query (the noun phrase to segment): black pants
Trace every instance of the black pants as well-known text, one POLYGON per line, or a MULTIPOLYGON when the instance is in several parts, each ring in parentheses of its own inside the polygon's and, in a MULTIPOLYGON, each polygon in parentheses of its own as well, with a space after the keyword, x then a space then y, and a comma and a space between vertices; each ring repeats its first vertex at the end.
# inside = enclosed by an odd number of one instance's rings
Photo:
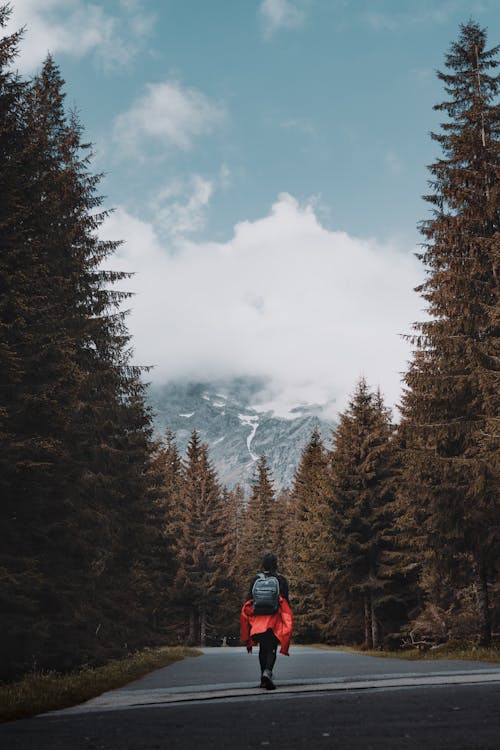
POLYGON ((254 635, 252 638, 259 643, 259 660, 262 673, 266 669, 272 671, 276 660, 277 652, 277 648, 279 641, 270 628, 266 632, 254 635))

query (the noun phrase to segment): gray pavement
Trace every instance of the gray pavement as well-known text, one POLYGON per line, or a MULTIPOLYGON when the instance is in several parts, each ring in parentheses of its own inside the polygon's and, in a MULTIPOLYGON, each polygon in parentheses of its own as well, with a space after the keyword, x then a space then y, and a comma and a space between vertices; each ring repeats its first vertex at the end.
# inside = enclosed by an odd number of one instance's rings
MULTIPOLYGON (((428 660, 416 661, 372 657, 340 651, 332 651, 306 647, 292 647, 290 657, 279 655, 275 669, 275 681, 279 692, 290 694, 355 690, 399 688, 461 684, 477 684, 500 683, 500 665, 458 660, 428 660)), ((117 690, 108 692, 80 706, 65 710, 61 713, 101 712, 185 702, 258 697, 263 692, 258 686, 260 675, 257 649, 250 655, 242 648, 205 648, 201 656, 184 660, 153 672, 117 690)))
POLYGON ((248 655, 243 648, 204 649, 203 655, 157 670, 117 691, 109 692, 78 707, 0 726, 0 747, 10 750, 203 750, 259 749, 273 746, 283 750, 308 750, 336 748, 343 750, 494 750, 500 749, 500 665, 458 661, 411 661, 371 657, 343 652, 294 647, 290 657, 279 656, 276 668, 277 691, 269 692, 256 687, 259 675, 258 654, 248 655))
MULTIPOLYGON (((285 681, 303 682, 333 678, 361 677, 400 674, 399 675, 460 672, 464 671, 491 671, 500 672, 500 664, 488 664, 483 662, 454 660, 411 660, 373 657, 342 651, 334 651, 302 646, 291 646, 289 657, 278 654, 274 672, 278 683, 285 681)), ((251 655, 247 654, 246 648, 204 648, 202 656, 177 662, 168 667, 157 670, 144 677, 125 686, 122 690, 152 689, 156 688, 234 684, 253 685, 260 676, 258 649, 254 648, 251 655)))

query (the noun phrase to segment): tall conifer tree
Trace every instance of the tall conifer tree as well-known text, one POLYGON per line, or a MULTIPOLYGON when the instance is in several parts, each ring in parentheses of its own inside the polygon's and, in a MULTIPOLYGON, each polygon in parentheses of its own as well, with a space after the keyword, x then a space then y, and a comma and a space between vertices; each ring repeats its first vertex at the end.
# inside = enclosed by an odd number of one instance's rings
POLYGON ((147 539, 136 568, 142 605, 155 631, 174 643, 179 630, 180 623, 175 607, 173 583, 177 572, 177 564, 175 552, 181 486, 182 482, 182 463, 177 448, 174 432, 167 430, 164 441, 158 441, 154 449, 148 473, 148 485, 149 511, 147 515, 147 539))
MULTIPOLYGON (((271 472, 266 455, 262 454, 256 465, 252 486, 251 494, 246 509, 241 542, 239 551, 240 567, 245 588, 259 569, 265 552, 273 549, 275 541, 274 530, 274 517, 275 495, 271 472)), ((248 592, 246 587, 241 595, 245 596, 248 592)))
MULTIPOLYGON (((133 565, 145 543, 144 533, 149 509, 147 483, 151 433, 150 418, 144 406, 144 396, 138 368, 131 367, 125 316, 118 308, 126 294, 109 289, 111 284, 126 275, 102 270, 101 262, 115 251, 118 242, 101 242, 95 233, 108 213, 98 210, 102 201, 96 190, 100 178, 89 171, 89 146, 81 142, 81 128, 75 116, 68 117, 64 109, 63 80, 50 55, 33 83, 28 100, 28 122, 35 169, 29 195, 32 205, 32 249, 37 255, 41 273, 39 305, 48 305, 48 313, 41 318, 41 334, 46 340, 34 341, 30 350, 35 361, 44 356, 38 376, 47 387, 43 402, 37 392, 38 431, 47 425, 51 435, 60 435, 70 471, 60 466, 55 482, 62 500, 52 516, 60 523, 66 507, 73 509, 64 528, 72 535, 72 560, 80 575, 66 576, 58 591, 67 590, 66 611, 60 621, 59 643, 64 644, 75 624, 89 635, 97 628, 100 634, 98 644, 104 651, 117 640, 129 643, 139 642, 144 625, 143 614, 126 606, 133 593, 133 565), (49 355, 57 340, 56 356, 49 355)), ((68 569, 53 555, 53 571, 68 569)), ((56 549, 63 555, 67 545, 62 536, 56 549)))
MULTIPOLYGON (((3 240, 0 277, 9 290, 2 299, 0 341, 9 365, 1 391, 2 455, 6 459, 2 521, 2 584, 6 591, 1 644, 12 670, 30 667, 34 657, 41 666, 64 668, 86 661, 104 659, 125 644, 138 644, 148 637, 144 613, 128 604, 136 598, 134 566, 144 550, 150 497, 148 493, 151 429, 138 369, 130 367, 124 316, 117 309, 124 295, 111 291, 108 286, 124 275, 100 270, 100 262, 116 248, 116 242, 101 243, 95 234, 106 214, 98 211, 102 199, 95 193, 99 178, 89 171, 88 147, 81 143, 81 129, 75 117, 65 114, 63 80, 50 56, 31 84, 22 86, 2 70, 0 98, 2 146, 1 181, 12 200, 1 201, 3 240)), ((7 66, 15 47, 16 37, 1 42, 0 55, 7 66)))
POLYGON ((500 81, 495 72, 499 47, 487 50, 485 31, 472 21, 462 27, 446 58, 447 71, 438 73, 449 98, 434 108, 448 116, 439 133, 433 135, 443 154, 430 168, 432 192, 425 197, 433 208, 433 216, 420 225, 425 241, 420 257, 428 275, 419 290, 427 303, 430 320, 417 325, 413 342, 417 347, 406 378, 407 390, 404 398, 402 434, 406 443, 406 489, 414 510, 414 524, 421 532, 421 548, 430 552, 443 570, 452 575, 465 565, 469 564, 469 578, 477 583, 478 598, 477 611, 481 641, 489 644, 491 636, 489 584, 498 573, 499 544, 498 505, 499 331, 499 145, 500 108, 497 99, 500 81))
POLYGON ((215 619, 219 636, 230 636, 238 643, 239 637, 239 617, 242 600, 243 581, 241 571, 239 567, 239 551, 241 539, 244 508, 244 492, 242 486, 238 485, 232 490, 223 487, 221 492, 218 513, 221 556, 220 573, 218 584, 218 596, 219 604, 218 613, 215 619))
POLYGON ((362 612, 365 644, 370 647, 380 646, 381 626, 387 626, 387 606, 400 600, 402 591, 398 591, 398 569, 397 565, 394 514, 396 464, 392 422, 381 397, 370 392, 363 378, 358 384, 347 409, 340 417, 339 425, 334 432, 334 447, 332 453, 332 501, 333 521, 332 526, 333 568, 332 597, 334 604, 333 615, 338 617, 338 605, 343 605, 353 618, 354 631, 358 622, 360 626, 362 612))
MULTIPOLYGON (((12 64, 17 54, 20 32, 0 38, 0 233, 2 246, 0 256, 0 487, 1 502, 0 509, 0 607, 0 679, 10 678, 17 670, 30 667, 31 655, 46 636, 47 622, 41 617, 34 626, 39 600, 47 584, 36 555, 23 541, 26 522, 36 510, 24 503, 20 507, 15 488, 20 481, 23 459, 29 448, 29 438, 19 435, 16 424, 18 405, 22 401, 24 370, 23 356, 18 343, 26 329, 22 313, 28 307, 30 290, 23 291, 26 286, 25 276, 32 280, 35 270, 26 265, 27 255, 23 230, 23 222, 27 209, 23 194, 27 160, 27 137, 25 117, 25 98, 26 86, 12 70, 12 64)), ((11 12, 8 5, 0 5, 0 32, 5 25, 11 12)))
POLYGON ((272 525, 273 551, 277 556, 280 567, 280 571, 286 575, 288 570, 289 560, 288 538, 290 530, 291 498, 290 490, 286 487, 283 487, 277 492, 273 508, 272 525))
POLYGON ((176 586, 179 601, 187 613, 189 622, 188 639, 190 643, 206 645, 208 637, 213 634, 213 627, 217 612, 221 589, 220 580, 224 573, 224 549, 220 516, 220 489, 216 474, 209 460, 207 446, 201 442, 198 434, 195 430, 192 434, 188 447, 183 480, 180 492, 178 515, 178 527, 176 537, 176 552, 178 563, 176 586))
POLYGON ((331 541, 332 525, 332 516, 329 501, 331 494, 331 481, 328 465, 328 456, 318 431, 315 430, 303 451, 300 462, 294 478, 291 494, 287 552, 288 565, 291 587, 293 593, 295 629, 298 637, 315 640, 321 638, 329 607, 329 582, 332 553, 331 541))

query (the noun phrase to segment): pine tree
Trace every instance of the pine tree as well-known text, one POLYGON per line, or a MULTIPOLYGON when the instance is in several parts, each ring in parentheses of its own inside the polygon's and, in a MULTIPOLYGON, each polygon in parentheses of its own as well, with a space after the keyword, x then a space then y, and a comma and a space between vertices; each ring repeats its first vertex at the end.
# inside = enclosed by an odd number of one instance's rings
POLYGON ((347 409, 340 417, 339 425, 334 432, 334 447, 331 455, 333 487, 332 494, 333 600, 346 607, 351 616, 354 632, 359 628, 363 611, 364 642, 369 647, 379 647, 381 639, 381 629, 388 630, 387 608, 401 603, 401 593, 398 589, 398 578, 396 532, 394 520, 395 508, 395 482, 396 468, 392 426, 389 412, 385 407, 381 396, 370 392, 365 381, 360 379, 347 409))
POLYGON ((155 444, 149 469, 148 486, 147 541, 142 556, 137 562, 136 567, 137 585, 140 592, 142 609, 146 612, 154 630, 169 640, 175 641, 175 635, 179 627, 178 617, 175 608, 173 583, 177 573, 175 554, 176 534, 182 477, 182 463, 177 448, 174 432, 167 430, 164 440, 155 444))
POLYGON ((173 582, 176 578, 178 566, 176 555, 176 539, 180 521, 181 497, 181 491, 183 484, 184 471, 181 458, 179 454, 174 433, 168 429, 163 442, 156 456, 155 467, 159 480, 158 493, 161 518, 160 522, 161 540, 160 547, 162 560, 156 565, 155 572, 161 571, 162 585, 162 593, 158 608, 159 615, 169 630, 174 630, 179 627, 175 616, 174 593, 173 582))
POLYGON ((273 522, 274 514, 275 496, 271 471, 266 457, 263 453, 257 462, 252 485, 251 494, 246 509, 239 554, 240 566, 244 588, 241 594, 246 597, 250 580, 260 568, 263 556, 266 551, 272 551, 275 543, 273 522))
POLYGON ((224 486, 221 490, 218 514, 221 556, 220 575, 218 586, 219 607, 215 622, 217 632, 223 637, 230 638, 234 644, 239 642, 239 616, 242 603, 241 592, 248 581, 243 582, 241 572, 239 568, 239 551, 241 539, 244 508, 244 489, 238 484, 232 491, 224 486))
MULTIPOLYGON (((54 614, 61 611, 65 593, 57 572, 68 567, 64 554, 58 558, 58 552, 71 548, 71 518, 74 514, 68 495, 74 477, 67 436, 67 423, 75 409, 78 384, 73 347, 74 341, 66 326, 70 299, 61 280, 66 268, 54 228, 64 221, 51 199, 63 182, 60 153, 64 136, 34 105, 37 80, 31 86, 21 85, 7 74, 3 80, 10 95, 10 105, 3 110, 3 127, 12 128, 2 155, 2 176, 7 200, 2 200, 2 282, 5 288, 1 313, 2 347, 7 365, 1 389, 3 404, 2 456, 5 460, 2 531, 3 562, 8 591, 14 579, 19 577, 19 588, 7 595, 2 643, 7 661, 18 660, 18 667, 29 666, 22 659, 42 658, 43 644, 55 643, 54 614), (34 116, 37 111, 42 116, 39 123, 34 116), (37 626, 33 622, 33 612, 37 613, 37 626), (16 100, 12 95, 14 89, 20 94, 16 100)), ((54 119, 59 124, 60 108, 55 106, 54 119)))
POLYGON ((220 509, 220 489, 215 471, 209 461, 207 446, 201 442, 196 430, 192 435, 188 446, 178 512, 179 519, 176 537, 176 553, 178 564, 178 569, 175 581, 178 601, 187 613, 189 625, 187 637, 189 643, 206 645, 208 638, 214 634, 214 623, 217 613, 221 590, 220 580, 225 574, 223 565, 224 553, 219 513, 220 509))
POLYGON ((499 105, 495 101, 500 87, 500 77, 493 75, 499 48, 486 49, 486 32, 472 21, 462 26, 458 41, 452 44, 446 59, 447 72, 438 72, 449 98, 434 108, 448 116, 439 133, 432 136, 442 149, 442 157, 430 166, 432 193, 424 197, 433 207, 433 216, 420 225, 425 242, 420 256, 428 276, 419 289, 427 304, 430 319, 417 325, 413 341, 416 348, 406 379, 407 389, 404 397, 402 434, 405 442, 407 495, 412 498, 414 525, 421 530, 421 548, 434 556, 442 571, 452 576, 464 565, 469 565, 469 580, 476 582, 478 594, 477 613, 482 643, 491 642, 489 583, 498 572, 495 566, 500 554, 500 536, 498 530, 498 451, 499 361, 498 326, 499 312, 498 279, 499 219, 499 105))
MULTIPOLYGON (((51 57, 29 86, 2 72, 0 97, 2 162, 0 181, 11 199, 1 202, 1 224, 4 243, 0 269, 0 278, 7 291, 2 300, 0 327, 1 348, 7 363, 1 395, 3 482, 1 579, 3 611, 2 647, 6 661, 5 674, 31 667, 33 657, 42 666, 62 669, 117 653, 124 643, 144 642, 147 632, 145 613, 128 605, 137 596, 134 568, 148 541, 151 422, 137 368, 130 367, 124 316, 116 309, 124 297, 106 287, 124 275, 100 270, 100 263, 118 244, 99 242, 95 232, 107 214, 96 212, 102 201, 95 191, 100 177, 90 174, 88 148, 82 143, 79 122, 65 113, 63 81, 51 57)), ((15 47, 16 37, 1 41, 2 62, 7 66, 15 47)))
POLYGON ((236 572, 234 567, 237 563, 239 548, 241 542, 244 510, 245 504, 245 493, 242 485, 238 484, 232 490, 228 490, 225 486, 223 493, 223 501, 228 511, 224 514, 227 518, 226 532, 227 542, 227 549, 225 559, 230 574, 236 572))
POLYGON ((283 574, 287 575, 289 560, 289 549, 288 541, 290 529, 291 497, 291 493, 288 487, 283 487, 277 492, 273 508, 272 523, 272 537, 273 541, 272 548, 279 562, 280 570, 283 574))
POLYGON ((53 638, 69 646, 73 629, 80 626, 88 638, 99 629, 98 649, 104 652, 117 642, 137 644, 144 635, 144 614, 127 606, 134 593, 133 568, 144 547, 148 505, 147 482, 151 436, 150 415, 146 412, 139 368, 130 367, 125 314, 118 309, 126 294, 113 291, 108 286, 126 275, 101 270, 101 261, 114 252, 118 242, 100 242, 95 233, 108 213, 97 212, 102 200, 95 192, 100 178, 89 171, 89 147, 81 142, 81 127, 74 116, 67 117, 64 108, 63 80, 50 55, 29 91, 28 116, 31 149, 36 166, 28 196, 33 207, 30 229, 41 272, 40 304, 49 306, 40 331, 50 344, 56 339, 57 326, 58 358, 49 355, 47 343, 32 342, 29 352, 46 357, 53 367, 51 371, 44 362, 39 369, 47 386, 47 397, 39 398, 37 431, 46 425, 60 436, 68 459, 69 471, 59 471, 55 478, 62 500, 52 515, 59 525, 65 507, 72 509, 63 528, 67 531, 50 555, 51 579, 66 568, 62 557, 71 543, 75 570, 57 585, 64 602, 57 624, 52 617, 53 638))
MULTIPOLYGON (((22 389, 23 369, 22 355, 18 350, 18 307, 26 305, 26 297, 18 301, 18 285, 23 273, 30 276, 30 267, 22 270, 20 262, 24 255, 22 221, 24 211, 23 186, 26 158, 25 93, 26 86, 11 69, 21 34, 17 33, 0 38, 0 230, 2 241, 2 251, 0 255, 0 402, 0 534, 2 541, 0 548, 0 607, 2 614, 0 621, 0 679, 11 678, 19 669, 28 668, 28 655, 45 635, 46 622, 38 620, 35 627, 34 620, 38 607, 38 600, 46 584, 35 555, 23 545, 24 508, 19 509, 13 486, 19 479, 19 458, 25 447, 25 441, 19 438, 12 418, 14 406, 22 389)), ((4 27, 10 14, 9 6, 3 4, 0 8, 0 30, 4 27)))
MULTIPOLYGON (((18 272, 17 261, 21 248, 20 214, 22 210, 22 202, 21 198, 23 173, 22 164, 25 147, 25 126, 22 118, 25 86, 10 68, 17 54, 17 47, 21 36, 19 32, 8 36, 0 38, 0 194, 2 198, 0 202, 0 229, 2 240, 2 254, 0 260, 0 346, 2 387, 0 391, 0 434, 6 438, 9 432, 8 419, 8 407, 12 390, 19 379, 21 366, 11 337, 15 320, 15 312, 12 308, 11 285, 13 277, 18 272)), ((11 469, 12 463, 5 449, 0 452, 0 483, 7 478, 11 469)), ((7 5, 1 5, 0 10, 0 30, 6 25, 11 11, 7 5)), ((8 443, 7 439, 4 448, 8 443)))
POLYGON ((332 520, 329 502, 331 481, 328 466, 328 456, 318 431, 316 429, 302 453, 301 460, 295 475, 291 492, 287 558, 291 589, 293 593, 295 630, 298 638, 315 641, 321 638, 329 607, 329 587, 330 565, 332 556, 331 541, 331 532, 332 520))

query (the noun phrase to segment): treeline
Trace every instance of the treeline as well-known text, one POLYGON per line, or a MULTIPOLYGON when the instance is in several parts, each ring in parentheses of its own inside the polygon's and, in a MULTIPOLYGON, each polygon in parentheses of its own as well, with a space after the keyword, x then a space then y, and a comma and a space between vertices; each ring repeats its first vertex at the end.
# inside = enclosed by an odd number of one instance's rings
POLYGON ((485 31, 472 21, 461 27, 460 36, 446 57, 446 71, 437 73, 449 98, 434 107, 447 117, 433 137, 443 151, 429 171, 431 217, 420 225, 424 240, 420 256, 427 278, 418 290, 427 304, 428 320, 415 326, 411 340, 415 351, 405 376, 399 427, 393 426, 379 394, 370 394, 364 382, 359 383, 334 435, 332 450, 325 452, 315 436, 303 457, 292 493, 292 529, 287 564, 298 593, 298 633, 305 638, 324 637, 379 645, 384 639, 398 643, 404 633, 409 640, 472 639, 490 645, 494 629, 499 630, 500 507, 499 496, 500 309, 499 300, 499 142, 500 122, 498 60, 499 46, 487 50, 485 31))
MULTIPOLYGON (((123 274, 102 270, 102 261, 114 251, 118 243, 100 241, 96 233, 106 216, 98 190, 99 178, 89 170, 90 151, 76 113, 64 110, 63 79, 50 56, 33 80, 22 80, 13 70, 20 34, 0 39, 0 345, 1 367, 0 398, 0 678, 7 678, 35 667, 65 669, 87 662, 97 662, 152 641, 149 560, 158 536, 157 482, 154 475, 155 448, 139 370, 130 364, 129 337, 120 308, 125 295, 109 289, 123 274)), ((10 8, 0 6, 0 27, 4 27, 10 8)))
MULTIPOLYGON (((414 328, 414 356, 406 374, 400 425, 396 426, 381 397, 360 380, 328 446, 313 433, 290 488, 276 494, 265 455, 259 459, 250 497, 221 485, 199 434, 193 432, 186 456, 179 456, 173 434, 155 442, 140 369, 131 365, 129 337, 121 308, 125 295, 111 289, 122 273, 103 270, 103 262, 119 244, 98 240, 98 229, 106 217, 77 114, 65 110, 62 76, 50 56, 36 77, 26 81, 13 72, 19 33, 0 39, 0 497, 0 680, 37 668, 68 669, 84 663, 97 663, 139 647, 161 643, 215 643, 236 637, 239 610, 264 549, 275 550, 290 581, 298 639, 398 645, 405 636, 420 639, 476 638, 487 644, 499 622, 498 386, 499 118, 496 49, 486 50, 486 33, 472 22, 463 27, 446 60, 448 72, 441 74, 449 99, 436 107, 449 115, 436 139, 444 153, 430 169, 432 218, 422 224, 425 243, 420 257, 428 274, 420 290, 427 303, 430 319, 414 328)), ((4 26, 9 7, 0 5, 0 26, 4 26)))

